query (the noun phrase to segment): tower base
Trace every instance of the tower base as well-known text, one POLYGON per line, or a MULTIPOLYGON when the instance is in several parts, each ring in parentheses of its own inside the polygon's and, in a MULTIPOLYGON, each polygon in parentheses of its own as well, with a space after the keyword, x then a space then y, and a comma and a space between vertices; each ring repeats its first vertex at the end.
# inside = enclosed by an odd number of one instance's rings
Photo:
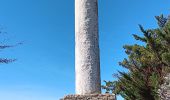
POLYGON ((116 96, 112 94, 90 94, 88 95, 68 95, 66 96, 62 99, 59 100, 116 100, 116 96))

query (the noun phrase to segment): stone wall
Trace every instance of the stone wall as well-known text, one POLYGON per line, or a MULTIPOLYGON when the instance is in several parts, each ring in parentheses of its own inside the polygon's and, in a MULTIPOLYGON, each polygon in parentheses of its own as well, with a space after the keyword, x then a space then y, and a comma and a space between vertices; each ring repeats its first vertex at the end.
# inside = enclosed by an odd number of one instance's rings
POLYGON ((70 95, 66 96, 62 99, 59 100, 116 100, 116 96, 112 94, 91 94, 89 95, 70 95))
POLYGON ((168 74, 165 78, 165 82, 161 87, 158 92, 159 92, 161 100, 170 100, 170 74, 168 74))

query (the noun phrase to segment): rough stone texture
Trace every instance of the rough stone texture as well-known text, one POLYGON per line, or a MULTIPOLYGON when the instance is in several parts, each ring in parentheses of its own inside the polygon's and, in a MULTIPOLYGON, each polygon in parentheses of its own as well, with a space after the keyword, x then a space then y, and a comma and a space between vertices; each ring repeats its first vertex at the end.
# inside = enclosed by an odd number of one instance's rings
POLYGON ((116 100, 116 99, 115 95, 107 94, 93 94, 89 95, 69 95, 64 97, 64 99, 59 99, 62 100, 116 100))
POLYGON ((98 26, 98 0, 75 0, 75 63, 76 83, 76 94, 82 94, 80 95, 97 93, 100 94, 101 92, 101 88, 100 71, 99 45, 98 26))
POLYGON ((165 82, 161 87, 158 92, 159 92, 161 100, 170 100, 170 74, 168 74, 165 78, 165 82))

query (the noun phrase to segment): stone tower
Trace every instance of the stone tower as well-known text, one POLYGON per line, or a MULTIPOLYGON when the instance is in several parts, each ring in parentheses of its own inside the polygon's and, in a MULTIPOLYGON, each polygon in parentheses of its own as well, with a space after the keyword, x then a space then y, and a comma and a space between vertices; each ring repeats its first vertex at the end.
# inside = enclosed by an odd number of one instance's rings
POLYGON ((99 48, 99 44, 98 25, 98 0, 75 0, 75 63, 76 83, 76 94, 84 95, 87 94, 101 93, 101 89, 100 70, 100 65, 99 48))

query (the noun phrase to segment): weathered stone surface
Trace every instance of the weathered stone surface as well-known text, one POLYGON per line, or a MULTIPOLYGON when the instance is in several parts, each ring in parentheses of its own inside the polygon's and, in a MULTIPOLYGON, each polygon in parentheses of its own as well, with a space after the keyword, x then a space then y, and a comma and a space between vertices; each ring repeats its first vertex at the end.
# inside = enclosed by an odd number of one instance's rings
POLYGON ((158 92, 159 92, 161 100, 170 100, 170 74, 168 74, 165 78, 165 82, 161 87, 158 92))
POLYGON ((60 100, 116 100, 116 96, 112 94, 92 94, 88 95, 70 95, 66 96, 62 99, 60 100))
POLYGON ((101 89, 100 70, 100 66, 99 49, 99 45, 98 26, 98 0, 75 0, 75 63, 76 83, 76 94, 82 94, 80 95, 88 94, 101 93, 101 89))

